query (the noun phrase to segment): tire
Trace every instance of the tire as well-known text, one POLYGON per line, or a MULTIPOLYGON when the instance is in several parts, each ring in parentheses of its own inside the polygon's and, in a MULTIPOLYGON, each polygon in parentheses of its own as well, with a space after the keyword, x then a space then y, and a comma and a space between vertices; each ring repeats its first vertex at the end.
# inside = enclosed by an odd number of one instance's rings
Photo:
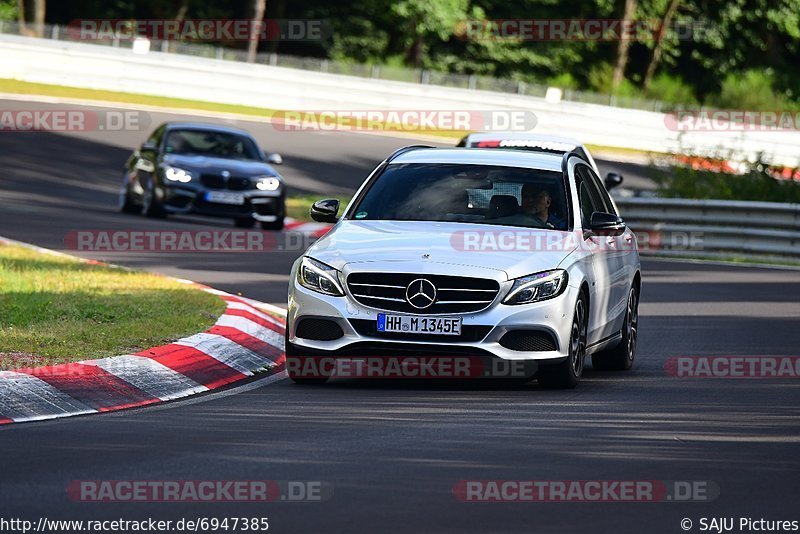
POLYGON ((142 206, 134 203, 130 200, 129 192, 127 187, 123 187, 119 194, 119 208, 120 212, 128 214, 142 214, 142 206))
POLYGON ((145 191, 144 200, 143 211, 146 216, 152 218, 166 218, 166 212, 162 204, 157 198, 155 184, 151 181, 146 192, 145 191))
POLYGON ((565 360, 557 364, 549 365, 542 365, 539 370, 538 381, 541 386, 553 389, 568 389, 576 387, 580 381, 584 368, 586 352, 586 344, 588 325, 588 300, 582 291, 576 302, 569 344, 569 355, 565 360))
POLYGON ((297 371, 302 368, 304 358, 300 356, 300 351, 297 346, 289 342, 287 333, 285 342, 286 364, 287 374, 292 381, 299 385, 324 385, 328 380, 329 376, 318 376, 310 377, 304 376, 297 371))
POLYGON ((280 209, 278 213, 277 220, 273 222, 261 222, 261 228, 265 230, 281 231, 284 227, 284 220, 286 212, 285 200, 283 197, 281 200, 281 205, 280 209))
POLYGON ((261 222, 261 227, 265 230, 269 230, 278 231, 283 230, 284 226, 284 220, 281 216, 277 221, 271 222, 261 222))
POLYGON ((598 370, 611 370, 620 371, 629 370, 633 367, 638 337, 638 308, 639 298, 638 291, 635 286, 630 289, 627 305, 625 319, 622 331, 622 338, 619 344, 614 348, 604 351, 592 355, 592 367, 598 370))
POLYGON ((256 220, 251 217, 247 217, 245 218, 238 218, 234 220, 235 227, 240 228, 251 228, 255 226, 256 220))

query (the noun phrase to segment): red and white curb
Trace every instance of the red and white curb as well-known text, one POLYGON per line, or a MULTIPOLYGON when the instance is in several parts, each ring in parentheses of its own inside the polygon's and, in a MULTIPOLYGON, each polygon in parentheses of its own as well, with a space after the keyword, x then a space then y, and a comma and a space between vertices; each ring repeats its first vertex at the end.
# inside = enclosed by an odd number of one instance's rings
MULTIPOLYGON (((183 280, 218 296, 228 303, 226 310, 209 330, 163 345, 133 354, 37 368, 0 371, 0 425, 111 411, 154 404, 216 389, 264 372, 275 373, 283 369, 285 358, 284 351, 285 311, 280 308, 183 280)), ((0 237, 0 242, 19 244, 50 253, 59 253, 0 237)))

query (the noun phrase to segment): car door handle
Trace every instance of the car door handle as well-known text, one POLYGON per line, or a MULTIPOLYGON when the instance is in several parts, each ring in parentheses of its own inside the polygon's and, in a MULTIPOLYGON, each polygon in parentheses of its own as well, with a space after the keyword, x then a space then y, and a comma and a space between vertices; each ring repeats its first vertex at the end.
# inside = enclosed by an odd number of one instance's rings
POLYGON ((633 236, 629 234, 624 236, 624 241, 627 243, 631 243, 633 240, 633 236))

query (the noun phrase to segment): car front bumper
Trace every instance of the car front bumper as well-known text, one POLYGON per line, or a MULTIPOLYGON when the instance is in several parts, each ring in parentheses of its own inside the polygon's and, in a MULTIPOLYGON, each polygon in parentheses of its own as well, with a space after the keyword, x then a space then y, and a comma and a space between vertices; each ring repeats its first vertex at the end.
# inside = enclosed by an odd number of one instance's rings
POLYGON ((442 336, 435 336, 435 341, 426 340, 424 334, 405 336, 395 334, 390 337, 380 333, 365 334, 364 325, 376 324, 378 313, 409 315, 398 312, 370 308, 359 303, 351 296, 337 297, 317 293, 302 286, 297 282, 297 264, 295 264, 290 279, 287 321, 287 338, 301 354, 326 354, 347 356, 349 351, 357 349, 362 355, 366 346, 378 356, 385 352, 400 350, 422 356, 444 352, 456 355, 460 349, 466 354, 480 353, 505 360, 518 360, 554 363, 568 356, 572 320, 579 289, 570 285, 560 296, 545 301, 523 305, 505 305, 501 302, 510 289, 512 282, 503 282, 499 293, 489 308, 473 313, 450 314, 445 317, 462 317, 462 333, 468 330, 481 333, 478 339, 465 340, 455 336, 446 339, 442 336), (549 333, 555 342, 556 350, 536 351, 510 350, 499 343, 505 334, 517 330, 531 330, 549 333), (340 338, 328 341, 306 339, 297 335, 297 323, 304 318, 321 318, 334 321, 344 333, 340 338))
POLYGON ((284 194, 282 190, 271 192, 249 190, 243 191, 225 191, 244 195, 245 202, 241 205, 210 202, 205 199, 205 193, 210 190, 177 185, 170 185, 164 188, 164 207, 168 213, 179 214, 186 214, 190 213, 215 217, 238 218, 244 218, 251 217, 257 221, 270 222, 276 221, 283 213, 284 194))

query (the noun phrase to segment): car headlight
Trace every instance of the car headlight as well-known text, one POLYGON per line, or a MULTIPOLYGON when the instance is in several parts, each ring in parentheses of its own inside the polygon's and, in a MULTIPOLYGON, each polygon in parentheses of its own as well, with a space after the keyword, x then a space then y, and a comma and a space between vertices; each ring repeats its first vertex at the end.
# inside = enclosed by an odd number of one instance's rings
POLYGON ((304 287, 323 294, 334 296, 344 296, 344 291, 338 279, 339 272, 334 268, 310 258, 304 257, 301 262, 298 272, 298 282, 304 287))
POLYGON ((264 176, 256 178, 256 186, 259 190, 266 191, 275 191, 279 189, 281 185, 281 181, 277 177, 271 176, 264 176))
POLYGON ((192 176, 191 172, 183 169, 172 167, 166 167, 164 173, 166 179, 171 181, 183 183, 187 183, 192 180, 192 176))
POLYGON ((566 271, 559 269, 555 269, 522 277, 515 280, 511 290, 503 302, 504 304, 513 305, 533 303, 553 298, 561 294, 567 286, 567 282, 568 276, 566 271))

